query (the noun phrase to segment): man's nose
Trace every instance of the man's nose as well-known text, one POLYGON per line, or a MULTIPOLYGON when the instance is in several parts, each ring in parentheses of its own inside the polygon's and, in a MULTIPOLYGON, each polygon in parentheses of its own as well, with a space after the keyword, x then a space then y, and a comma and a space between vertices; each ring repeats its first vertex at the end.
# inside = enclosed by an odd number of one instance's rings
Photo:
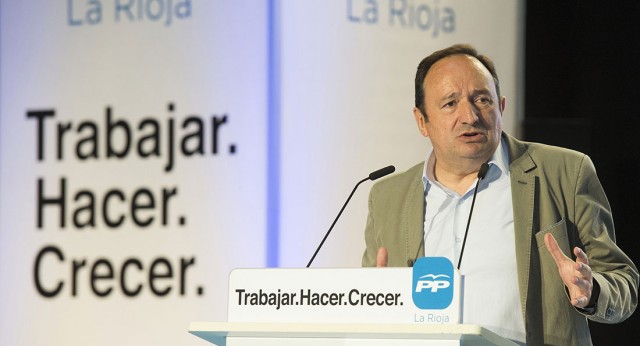
POLYGON ((465 124, 476 124, 479 120, 479 111, 472 102, 466 101, 461 102, 460 113, 461 111, 460 117, 460 121, 465 124))

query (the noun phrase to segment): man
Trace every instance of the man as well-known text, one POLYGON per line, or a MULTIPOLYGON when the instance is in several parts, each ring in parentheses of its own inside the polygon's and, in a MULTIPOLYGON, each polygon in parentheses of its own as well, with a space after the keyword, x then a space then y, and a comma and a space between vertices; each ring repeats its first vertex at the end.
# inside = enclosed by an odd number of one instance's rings
POLYGON ((505 98, 500 96, 499 81, 493 62, 468 45, 455 45, 427 56, 419 65, 416 76, 414 116, 420 133, 431 140, 433 149, 424 161, 405 172, 375 184, 370 193, 367 226, 365 233, 366 249, 363 258, 363 266, 410 266, 418 256, 445 256, 455 264, 461 261, 460 270, 465 278, 463 313, 463 323, 478 324, 514 341, 531 345, 591 345, 587 319, 608 323, 620 322, 632 314, 637 304, 639 271, 616 244, 610 207, 590 159, 584 154, 561 148, 519 141, 502 131, 502 113, 505 107, 505 98), (474 189, 477 182, 478 194, 464 251, 462 245, 474 189), (484 180, 477 179, 482 163, 488 163, 489 169, 484 180))

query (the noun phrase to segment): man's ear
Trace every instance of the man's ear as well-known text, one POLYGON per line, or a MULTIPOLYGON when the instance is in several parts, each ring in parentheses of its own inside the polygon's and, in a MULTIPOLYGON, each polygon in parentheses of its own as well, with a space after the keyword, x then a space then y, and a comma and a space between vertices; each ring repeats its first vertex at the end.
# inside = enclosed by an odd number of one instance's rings
POLYGON ((415 107, 414 106, 413 111, 413 112, 417 127, 418 127, 419 131, 424 137, 429 137, 426 125, 427 119, 426 121, 426 117, 419 108, 415 107))
POLYGON ((505 109, 506 105, 506 97, 502 96, 500 102, 500 112, 503 113, 505 109))

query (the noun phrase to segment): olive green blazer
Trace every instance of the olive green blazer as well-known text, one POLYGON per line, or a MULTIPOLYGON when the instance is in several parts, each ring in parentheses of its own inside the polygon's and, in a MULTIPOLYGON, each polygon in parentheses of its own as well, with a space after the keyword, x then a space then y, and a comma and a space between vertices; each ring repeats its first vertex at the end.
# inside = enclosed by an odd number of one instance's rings
MULTIPOLYGON (((613 221, 609 204, 589 156, 563 148, 534 143, 523 142, 503 133, 509 149, 509 153, 519 291, 528 345, 589 345, 591 341, 587 320, 608 323, 620 322, 632 314, 638 302, 638 270, 626 254, 616 245, 613 221), (546 233, 552 233, 565 254, 575 259, 571 251, 576 245, 586 251, 594 278, 601 288, 594 315, 586 315, 571 305, 554 261, 544 244, 543 238, 546 233)), ((362 262, 363 266, 375 266, 377 249, 383 246, 389 250, 388 266, 406 266, 425 252, 422 242, 424 210, 424 191, 422 178, 423 162, 405 172, 380 181, 372 187, 369 198, 369 213, 365 233, 366 247, 362 262)))

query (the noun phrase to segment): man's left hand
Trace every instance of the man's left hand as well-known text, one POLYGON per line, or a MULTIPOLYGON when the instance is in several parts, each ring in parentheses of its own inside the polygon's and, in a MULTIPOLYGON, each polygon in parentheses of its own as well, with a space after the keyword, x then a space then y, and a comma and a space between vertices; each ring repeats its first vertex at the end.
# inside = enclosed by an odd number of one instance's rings
POLYGON ((576 258, 575 262, 563 253, 554 237, 550 234, 545 234, 544 241, 546 246, 553 258, 558 268, 561 278, 568 290, 572 305, 578 308, 584 308, 589 304, 593 288, 593 280, 592 273, 587 256, 582 249, 576 247, 572 250, 576 258))

